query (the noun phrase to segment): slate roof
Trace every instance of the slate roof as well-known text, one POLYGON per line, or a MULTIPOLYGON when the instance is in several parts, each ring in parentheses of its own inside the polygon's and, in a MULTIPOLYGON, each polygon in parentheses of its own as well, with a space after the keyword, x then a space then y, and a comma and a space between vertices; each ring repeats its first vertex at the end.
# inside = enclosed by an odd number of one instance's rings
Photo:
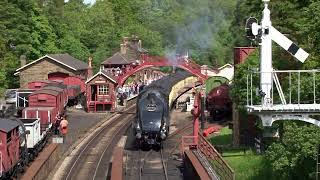
POLYGON ((13 120, 8 119, 0 118, 0 130, 5 132, 9 132, 10 131, 20 125, 19 124, 19 123, 13 120))
POLYGON ((75 58, 68 54, 50 54, 47 56, 54 58, 54 59, 59 61, 62 62, 62 63, 74 68, 74 69, 79 70, 84 70, 88 68, 88 64, 82 61, 75 58))
POLYGON ((136 46, 132 44, 129 44, 129 47, 141 53, 145 53, 149 52, 145 49, 141 47, 141 48, 136 46))
POLYGON ((105 71, 101 69, 101 70, 85 82, 86 84, 93 80, 93 79, 99 75, 102 75, 109 79, 115 83, 117 83, 117 78, 105 71))
POLYGON ((105 70, 101 70, 102 73, 110 78, 115 81, 117 80, 117 78, 106 71, 105 70))
POLYGON ((60 92, 54 91, 56 90, 46 89, 43 89, 36 91, 31 94, 30 96, 40 94, 47 94, 55 96, 59 95, 60 92))
POLYGON ((56 86, 46 86, 41 89, 45 90, 43 89, 49 90, 53 90, 58 92, 62 92, 65 90, 61 88, 56 86))
POLYGON ((76 71, 80 70, 84 70, 88 69, 88 64, 87 64, 84 62, 75 58, 68 54, 48 54, 50 55, 46 55, 21 67, 17 69, 15 74, 18 73, 22 70, 34 64, 39 61, 44 60, 42 59, 48 58, 54 61, 55 61, 60 64, 76 71))
POLYGON ((133 63, 128 60, 126 60, 128 59, 124 56, 120 54, 122 53, 118 52, 116 53, 111 57, 107 58, 106 60, 101 63, 101 64, 105 65, 110 64, 129 64, 133 63))
POLYGON ((120 52, 115 53, 112 57, 107 58, 107 59, 100 64, 104 65, 108 65, 125 64, 131 64, 137 62, 135 61, 139 59, 139 54, 143 54, 148 52, 147 50, 141 47, 138 44, 130 42, 127 45, 126 52, 125 54, 121 54, 120 52))

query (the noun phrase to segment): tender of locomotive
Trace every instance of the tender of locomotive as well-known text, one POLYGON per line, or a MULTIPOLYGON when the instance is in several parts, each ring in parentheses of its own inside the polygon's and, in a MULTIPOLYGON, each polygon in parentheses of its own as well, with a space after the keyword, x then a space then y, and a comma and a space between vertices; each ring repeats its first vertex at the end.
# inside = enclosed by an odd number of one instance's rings
POLYGON ((170 97, 170 93, 174 85, 178 82, 192 75, 188 72, 182 71, 177 72, 177 73, 166 76, 161 79, 154 82, 144 89, 139 95, 137 99, 137 115, 136 120, 134 124, 134 130, 135 136, 137 140, 138 145, 142 146, 149 145, 160 145, 162 141, 166 139, 169 133, 170 119, 170 111, 172 104, 172 100, 170 97))

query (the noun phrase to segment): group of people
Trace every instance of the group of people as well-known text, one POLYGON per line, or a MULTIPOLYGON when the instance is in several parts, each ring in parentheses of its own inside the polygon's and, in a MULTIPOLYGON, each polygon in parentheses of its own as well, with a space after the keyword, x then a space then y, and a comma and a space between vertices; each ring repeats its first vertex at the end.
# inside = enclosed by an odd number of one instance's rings
POLYGON ((156 78, 150 78, 143 81, 132 82, 124 85, 122 86, 124 87, 119 87, 117 92, 117 96, 120 105, 123 105, 124 100, 138 94, 142 91, 144 87, 150 84, 154 81, 158 79, 156 78))

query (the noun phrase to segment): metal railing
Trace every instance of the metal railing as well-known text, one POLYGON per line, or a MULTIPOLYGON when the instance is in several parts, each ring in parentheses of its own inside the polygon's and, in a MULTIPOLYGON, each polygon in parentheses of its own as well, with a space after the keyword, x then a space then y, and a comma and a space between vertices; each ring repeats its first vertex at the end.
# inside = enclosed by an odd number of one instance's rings
POLYGON ((200 133, 199 135, 199 143, 198 148, 206 157, 211 163, 215 171, 222 180, 235 180, 235 174, 233 170, 222 157, 218 151, 212 146, 210 142, 208 142, 200 133))
POLYGON ((3 171, 3 164, 2 157, 2 153, 0 150, 0 165, 1 163, 0 168, 0 177, 2 177, 3 171))
MULTIPOLYGON (((320 69, 315 69, 313 70, 275 70, 271 72, 263 72, 266 73, 271 73, 273 81, 270 88, 271 90, 271 95, 270 104, 316 104, 320 100, 320 96, 317 98, 317 85, 320 89, 320 83, 317 83, 317 80, 320 80, 320 69)), ((261 72, 257 71, 249 71, 249 73, 247 76, 247 94, 246 92, 248 106, 257 105, 261 105, 261 96, 259 96, 260 84, 260 77, 261 72), (256 81, 259 80, 259 82, 256 81)))
POLYGON ((209 142, 199 133, 197 137, 195 136, 183 136, 182 139, 182 151, 183 153, 185 149, 190 147, 195 148, 203 154, 208 160, 211 164, 214 170, 217 174, 221 180, 235 180, 235 174, 233 170, 222 157, 218 151, 212 146, 210 142, 209 142), (194 142, 195 137, 196 138, 197 138, 198 143, 194 142))

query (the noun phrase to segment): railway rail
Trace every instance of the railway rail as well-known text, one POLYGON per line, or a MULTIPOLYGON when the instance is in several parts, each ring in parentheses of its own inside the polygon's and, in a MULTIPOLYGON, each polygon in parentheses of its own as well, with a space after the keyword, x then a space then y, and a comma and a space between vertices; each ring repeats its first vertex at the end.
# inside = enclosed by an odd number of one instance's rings
POLYGON ((152 150, 145 152, 141 150, 139 150, 139 157, 140 161, 139 166, 139 180, 153 179, 155 180, 157 179, 168 180, 168 175, 165 160, 163 155, 163 151, 162 147, 157 150, 152 150))
MULTIPOLYGON (((110 165, 110 161, 113 148, 127 130, 131 123, 130 123, 134 116, 133 114, 126 114, 128 113, 120 114, 118 113, 111 118, 106 124, 102 125, 100 129, 94 133, 92 137, 80 147, 81 151, 74 154, 71 161, 65 170, 64 174, 63 179, 75 179, 79 180, 84 179, 106 179, 108 176, 110 165)), ((128 108, 127 112, 132 112, 135 108, 134 104, 128 108)))
POLYGON ((185 134, 189 135, 192 131, 192 123, 188 122, 184 123, 180 123, 179 128, 172 132, 168 137, 163 143, 163 148, 138 149, 137 147, 132 146, 125 149, 125 178, 123 179, 130 180, 145 180, 150 179, 155 180, 159 179, 163 180, 172 179, 183 179, 180 169, 182 165, 182 159, 178 157, 180 157, 180 150, 179 145, 180 137, 185 134))

